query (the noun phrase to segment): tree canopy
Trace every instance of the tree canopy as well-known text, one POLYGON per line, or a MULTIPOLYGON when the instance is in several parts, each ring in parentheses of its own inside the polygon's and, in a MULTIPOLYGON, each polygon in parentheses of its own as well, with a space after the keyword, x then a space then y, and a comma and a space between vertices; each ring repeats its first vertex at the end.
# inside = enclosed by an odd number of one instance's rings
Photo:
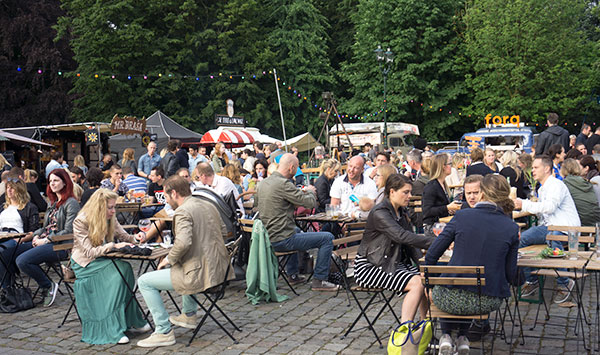
POLYGON ((383 76, 373 51, 380 45, 396 54, 387 79, 387 120, 417 123, 426 139, 457 139, 462 133, 481 126, 485 114, 519 114, 523 122, 543 124, 548 112, 558 112, 571 131, 577 131, 576 123, 597 121, 600 110, 600 13, 597 0, 548 0, 540 3, 530 0, 343 0, 336 2, 320 0, 148 0, 143 2, 128 0, 6 0, 0 8, 0 65, 6 85, 0 90, 1 126, 97 120, 108 121, 114 114, 146 116, 160 109, 183 125, 200 132, 213 128, 214 115, 224 113, 226 99, 234 99, 236 113, 245 116, 249 125, 259 127, 264 133, 281 137, 281 125, 275 83, 279 86, 286 128, 289 136, 309 131, 317 136, 324 121, 319 116, 325 105, 320 94, 326 90, 335 94, 344 122, 381 121, 383 104, 383 76))

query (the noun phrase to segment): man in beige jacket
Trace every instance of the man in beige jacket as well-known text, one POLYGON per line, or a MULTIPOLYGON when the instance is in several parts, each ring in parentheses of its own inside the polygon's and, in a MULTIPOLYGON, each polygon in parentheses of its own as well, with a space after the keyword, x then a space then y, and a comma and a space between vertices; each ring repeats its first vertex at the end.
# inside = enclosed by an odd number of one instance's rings
MULTIPOLYGON (((171 324, 193 329, 196 327, 196 304, 191 296, 224 282, 230 260, 224 241, 227 231, 218 211, 211 203, 191 196, 189 183, 183 178, 175 174, 164 183, 164 192, 167 202, 176 210, 173 218, 174 244, 168 255, 158 266, 159 270, 142 275, 138 281, 138 285, 156 325, 156 331, 149 337, 139 341, 137 345, 143 347, 153 347, 174 345, 176 341, 171 324), (160 290, 175 291, 183 296, 182 314, 169 317, 160 295, 160 290), (171 265, 171 269, 165 269, 166 265, 171 265)), ((233 272, 229 272, 228 279, 233 279, 233 272)))

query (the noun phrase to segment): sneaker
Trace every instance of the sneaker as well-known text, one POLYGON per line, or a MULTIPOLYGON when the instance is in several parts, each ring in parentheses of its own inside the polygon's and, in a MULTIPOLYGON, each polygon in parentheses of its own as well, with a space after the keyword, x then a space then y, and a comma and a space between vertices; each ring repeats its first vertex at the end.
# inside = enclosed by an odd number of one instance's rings
POLYGON ((197 317, 195 313, 193 316, 187 316, 187 315, 183 313, 177 316, 171 316, 169 317, 169 321, 173 324, 178 326, 190 329, 195 329, 197 325, 197 317))
POLYGON ((570 278, 566 286, 561 286, 561 290, 558 291, 555 296, 554 301, 555 304, 558 304, 566 302, 570 297, 571 296, 571 292, 573 289, 575 285, 575 281, 571 279, 570 278))
POLYGON ((132 333, 144 333, 152 330, 152 328, 149 323, 146 323, 143 327, 139 328, 130 328, 126 331, 128 331, 132 333))
POLYGON ((291 285, 296 285, 302 283, 303 283, 307 280, 306 279, 298 274, 292 274, 287 277, 288 281, 291 285))
POLYGON ((118 344, 125 344, 129 343, 130 339, 127 336, 123 335, 118 342, 118 344))
POLYGON ((53 283, 50 289, 42 289, 43 304, 46 308, 50 306, 54 303, 58 289, 58 285, 57 283, 53 283))
POLYGON ((325 280, 323 280, 313 279, 312 283, 311 288, 314 291, 335 291, 339 290, 341 286, 331 283, 325 280))
POLYGON ((476 320, 474 320, 471 324, 468 333, 467 337, 469 341, 477 341, 481 340, 482 336, 489 333, 491 329, 489 322, 484 320, 483 323, 476 320))
POLYGON ((530 296, 537 292, 539 288, 539 286, 538 282, 526 282, 526 283, 521 289, 521 297, 525 297, 530 296))
POLYGON ((176 342, 173 329, 171 329, 168 333, 164 334, 155 332, 151 334, 148 338, 138 341, 137 346, 142 347, 148 347, 146 348, 154 347, 167 346, 174 345, 176 342))
POLYGON ((439 354, 442 355, 453 355, 453 351, 454 349, 451 336, 448 334, 443 334, 439 342, 439 354))
POLYGON ((460 355, 468 355, 470 351, 469 340, 464 336, 459 336, 457 340, 456 346, 457 348, 457 354, 460 355))

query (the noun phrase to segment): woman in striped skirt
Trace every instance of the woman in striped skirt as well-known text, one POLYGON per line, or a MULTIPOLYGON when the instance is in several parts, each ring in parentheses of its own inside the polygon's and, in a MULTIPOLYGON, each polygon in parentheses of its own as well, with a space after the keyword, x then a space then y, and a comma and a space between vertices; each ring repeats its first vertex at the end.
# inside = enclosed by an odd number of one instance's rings
POLYGON ((427 309, 426 300, 423 287, 416 263, 421 256, 420 249, 427 249, 435 238, 412 233, 406 209, 411 196, 412 184, 405 176, 398 174, 392 174, 387 179, 385 185, 385 197, 382 202, 376 205, 369 214, 363 238, 359 247, 355 263, 355 280, 360 287, 367 287, 382 288, 406 293, 402 306, 401 322, 413 320, 418 308, 422 309, 420 315, 424 316, 427 309))

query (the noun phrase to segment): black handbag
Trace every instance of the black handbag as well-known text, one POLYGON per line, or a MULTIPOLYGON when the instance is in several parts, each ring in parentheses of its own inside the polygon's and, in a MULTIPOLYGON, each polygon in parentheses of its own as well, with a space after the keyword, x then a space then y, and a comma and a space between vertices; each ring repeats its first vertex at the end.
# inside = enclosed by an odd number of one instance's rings
POLYGON ((21 285, 14 285, 2 290, 0 294, 0 313, 13 313, 33 308, 34 306, 33 300, 31 292, 28 288, 21 285))

